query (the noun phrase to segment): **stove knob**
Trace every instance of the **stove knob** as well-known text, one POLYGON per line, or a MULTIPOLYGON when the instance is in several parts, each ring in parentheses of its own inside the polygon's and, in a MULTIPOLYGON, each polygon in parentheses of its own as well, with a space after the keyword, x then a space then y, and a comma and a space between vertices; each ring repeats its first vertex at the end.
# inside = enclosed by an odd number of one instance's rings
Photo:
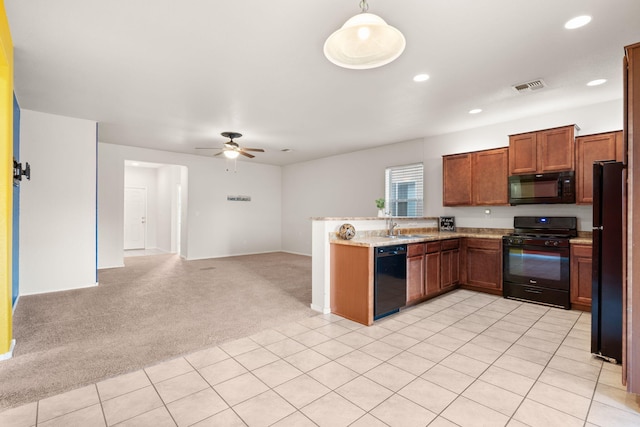
POLYGON ((556 240, 554 243, 554 247, 555 245, 557 247, 559 244, 558 240, 557 242, 556 240))
POLYGON ((548 246, 552 243, 550 241, 545 241, 545 246, 548 246))

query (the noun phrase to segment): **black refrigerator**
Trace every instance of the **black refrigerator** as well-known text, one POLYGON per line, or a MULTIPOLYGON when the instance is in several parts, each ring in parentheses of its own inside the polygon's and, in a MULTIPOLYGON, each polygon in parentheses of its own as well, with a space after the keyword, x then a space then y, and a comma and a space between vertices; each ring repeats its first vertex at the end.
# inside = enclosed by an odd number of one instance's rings
POLYGON ((592 264, 593 268, 592 279, 592 326, 591 353, 612 362, 617 363, 622 362, 623 292, 623 211, 624 165, 618 161, 594 162, 593 169, 593 245, 592 264))

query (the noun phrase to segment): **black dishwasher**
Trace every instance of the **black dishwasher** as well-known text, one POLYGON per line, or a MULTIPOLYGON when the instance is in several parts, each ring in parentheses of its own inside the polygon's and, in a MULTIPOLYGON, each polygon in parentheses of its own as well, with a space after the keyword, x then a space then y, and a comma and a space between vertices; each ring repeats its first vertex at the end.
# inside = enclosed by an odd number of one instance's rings
POLYGON ((374 290, 374 320, 396 312, 406 304, 406 259, 407 245, 394 245, 394 246, 375 247, 375 267, 374 290))

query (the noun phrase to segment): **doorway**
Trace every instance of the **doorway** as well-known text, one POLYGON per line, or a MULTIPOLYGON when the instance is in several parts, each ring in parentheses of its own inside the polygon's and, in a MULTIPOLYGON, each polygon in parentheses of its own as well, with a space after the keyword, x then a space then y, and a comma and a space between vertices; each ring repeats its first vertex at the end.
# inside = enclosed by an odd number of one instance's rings
POLYGON ((152 255, 158 254, 175 253, 185 256, 183 248, 184 242, 182 238, 186 203, 187 168, 183 166, 126 160, 124 171, 124 234, 123 247, 125 256, 152 255))

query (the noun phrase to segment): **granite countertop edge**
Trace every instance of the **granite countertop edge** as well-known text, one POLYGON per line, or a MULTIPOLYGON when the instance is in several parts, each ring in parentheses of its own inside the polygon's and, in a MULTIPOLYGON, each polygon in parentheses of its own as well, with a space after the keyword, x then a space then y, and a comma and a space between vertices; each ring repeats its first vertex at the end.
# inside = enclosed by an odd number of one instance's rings
MULTIPOLYGON (((336 236, 330 239, 330 243, 351 246, 372 247, 387 246, 401 244, 421 243, 445 240, 450 239, 467 237, 489 239, 501 239, 506 233, 501 232, 497 233, 485 232, 445 232, 433 231, 435 232, 423 233, 429 236, 424 236, 412 238, 391 238, 380 236, 355 237, 350 240, 341 239, 336 236)), ((570 244, 592 244, 592 240, 591 236, 580 236, 570 239, 570 244)))

